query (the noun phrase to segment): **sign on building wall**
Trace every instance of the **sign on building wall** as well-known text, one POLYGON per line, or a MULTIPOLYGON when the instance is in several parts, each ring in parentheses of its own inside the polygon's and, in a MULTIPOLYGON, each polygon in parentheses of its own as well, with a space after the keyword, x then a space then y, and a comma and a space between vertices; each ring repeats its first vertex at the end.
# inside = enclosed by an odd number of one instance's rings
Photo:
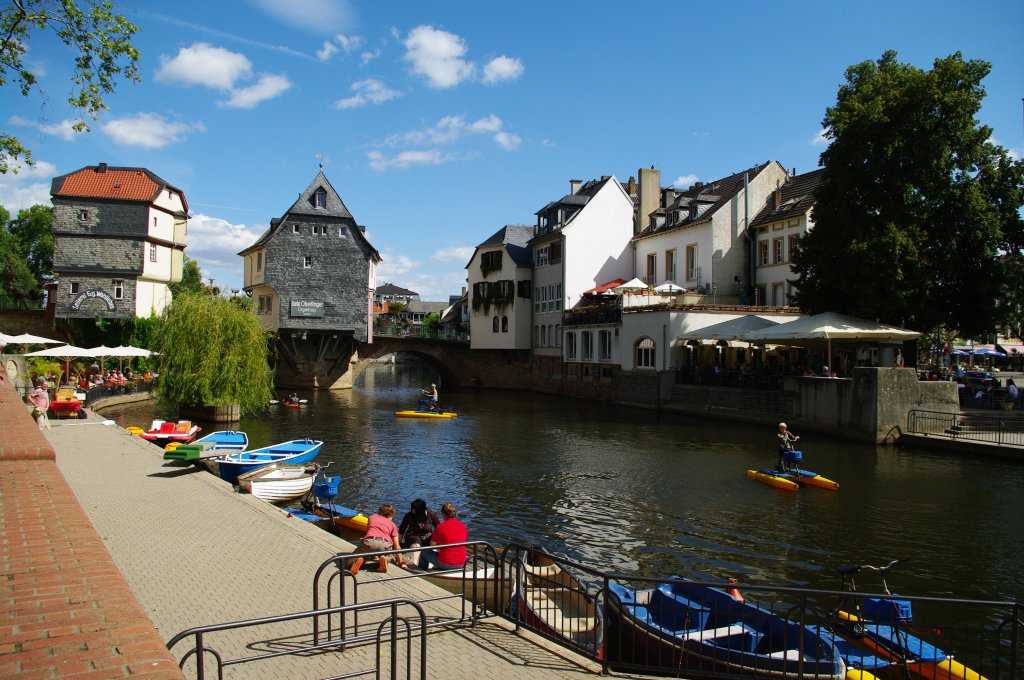
POLYGON ((110 294, 100 290, 86 290, 75 297, 71 305, 71 310, 78 310, 87 300, 96 298, 102 300, 110 311, 114 311, 116 307, 114 300, 110 294))
POLYGON ((324 316, 324 302, 320 301, 291 301, 289 312, 290 317, 321 318, 324 316))

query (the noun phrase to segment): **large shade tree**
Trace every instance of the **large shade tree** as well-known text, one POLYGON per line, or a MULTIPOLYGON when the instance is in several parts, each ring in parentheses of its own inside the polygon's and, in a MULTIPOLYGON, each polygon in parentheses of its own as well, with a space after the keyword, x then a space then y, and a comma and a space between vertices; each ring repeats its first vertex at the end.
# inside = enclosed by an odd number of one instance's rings
POLYGON ((991 69, 987 61, 965 61, 960 53, 937 60, 929 71, 898 62, 896 52, 888 51, 877 62, 867 61, 848 68, 835 105, 828 109, 822 125, 830 146, 820 155, 824 170, 813 213, 815 226, 794 252, 793 269, 798 274, 796 303, 811 313, 833 310, 928 332, 944 324, 966 336, 992 331, 1013 312, 1005 301, 1024 240, 1020 210, 1024 200, 1024 166, 992 141, 992 130, 975 119, 985 94, 982 82, 991 69))
MULTIPOLYGON (((9 0, 0 7, 0 87, 16 86, 22 96, 28 96, 39 84, 30 59, 26 64, 25 56, 34 35, 47 32, 68 48, 72 62, 71 82, 65 102, 80 118, 70 123, 76 131, 88 130, 87 118, 94 117, 107 108, 104 97, 114 92, 118 80, 139 81, 138 65, 139 51, 130 43, 138 28, 117 12, 109 0, 9 0)), ((21 158, 31 164, 31 153, 18 138, 0 128, 0 175, 16 168, 15 161, 21 158)))
POLYGON ((161 377, 159 392, 161 397, 173 402, 194 406, 238 404, 243 415, 266 409, 273 396, 272 374, 268 361, 268 334, 261 328, 255 315, 226 299, 203 294, 185 294, 175 298, 162 320, 153 331, 152 349, 158 352, 157 370, 161 377))

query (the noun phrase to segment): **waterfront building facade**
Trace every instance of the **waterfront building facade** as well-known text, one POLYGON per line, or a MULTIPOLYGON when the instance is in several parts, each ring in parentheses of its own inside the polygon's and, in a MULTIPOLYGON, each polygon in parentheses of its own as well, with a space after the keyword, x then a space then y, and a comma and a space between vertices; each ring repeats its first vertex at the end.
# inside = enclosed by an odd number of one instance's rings
MULTIPOLYGON (((688 290, 696 291, 717 301, 745 304, 766 304, 764 299, 748 299, 747 292, 755 277, 752 265, 752 237, 746 229, 750 221, 765 204, 772 191, 786 181, 787 171, 776 161, 771 161, 716 180, 695 183, 686 189, 660 189, 659 207, 648 215, 647 223, 633 238, 636 255, 636 276, 653 287, 668 281, 688 290)), ((641 173, 638 203, 643 206, 652 204, 649 197, 657 185, 645 180, 648 175, 641 173)))
POLYGON ((54 305, 55 316, 62 318, 122 319, 160 314, 171 302, 170 284, 181 280, 187 236, 188 205, 183 192, 147 169, 134 167, 113 167, 100 163, 54 178, 51 185, 51 200, 53 207, 54 271, 57 281, 54 305))
POLYGON ((817 170, 799 175, 792 173, 772 191, 766 203, 751 221, 749 229, 756 243, 755 260, 757 299, 763 300, 765 304, 776 306, 789 306, 793 297, 795 276, 791 269, 793 252, 797 242, 813 228, 812 211, 815 202, 814 193, 821 181, 824 169, 817 170))
POLYGON ((239 253, 244 260, 244 291, 253 298, 253 310, 264 328, 277 334, 278 355, 285 362, 278 364, 278 385, 293 387, 330 387, 342 367, 336 365, 342 356, 350 356, 354 342, 372 343, 372 314, 376 267, 381 257, 321 170, 283 216, 271 220, 270 228, 252 245, 239 253))
POLYGON ((507 225, 477 246, 467 266, 467 276, 470 314, 471 349, 491 349, 530 350, 532 341, 533 297, 533 259, 529 243, 534 233, 534 227, 526 225, 507 225))
POLYGON ((570 193, 536 211, 537 220, 531 244, 533 262, 533 339, 534 375, 538 382, 562 379, 562 313, 579 300, 583 293, 603 282, 633 276, 633 254, 630 239, 633 233, 634 205, 632 198, 614 176, 606 176, 585 183, 575 179, 570 182, 570 193))

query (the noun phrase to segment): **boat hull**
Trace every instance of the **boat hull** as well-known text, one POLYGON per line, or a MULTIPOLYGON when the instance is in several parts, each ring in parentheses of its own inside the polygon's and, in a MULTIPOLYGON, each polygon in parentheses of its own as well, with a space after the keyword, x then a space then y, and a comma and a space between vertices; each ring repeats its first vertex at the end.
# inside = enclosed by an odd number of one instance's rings
POLYGON ((781 489, 794 491, 803 486, 810 486, 835 491, 839 489, 839 484, 814 472, 802 470, 791 470, 784 472, 771 469, 764 469, 760 470, 747 470, 746 475, 755 480, 781 489))
POLYGON ((809 677, 842 680, 846 678, 846 667, 830 637, 819 631, 805 627, 735 598, 723 590, 691 584, 682 579, 650 590, 635 591, 615 583, 608 584, 611 591, 607 605, 609 623, 615 645, 609 645, 612 665, 655 667, 661 672, 724 673, 763 678, 792 678, 809 677))
POLYGON ((798 484, 792 480, 764 470, 748 470, 746 472, 746 476, 754 480, 781 490, 792 491, 796 491, 800 488, 798 484))
POLYGON ((419 410, 406 410, 404 411, 396 411, 394 415, 400 418, 444 419, 448 419, 457 417, 458 413, 448 412, 418 411, 419 410))
POLYGON ((306 439, 302 440, 294 440, 254 450, 231 453, 211 459, 212 463, 216 465, 218 475, 224 480, 236 485, 239 476, 274 463, 286 463, 295 464, 312 462, 320 452, 323 442, 318 440, 306 439))
POLYGON ((516 584, 514 599, 520 614, 529 626, 546 636, 560 641, 571 648, 580 649, 597 658, 603 658, 603 613, 585 587, 578 579, 557 564, 523 564, 520 565, 522 582, 516 584))
POLYGON ((205 458, 228 453, 245 451, 248 445, 248 440, 245 432, 230 431, 216 431, 190 443, 171 442, 166 445, 163 458, 167 460, 180 460, 188 462, 199 462, 205 458))
POLYGON ((281 502, 300 497, 310 491, 317 469, 315 465, 275 463, 239 476, 238 483, 240 492, 249 492, 254 496, 268 502, 281 502))

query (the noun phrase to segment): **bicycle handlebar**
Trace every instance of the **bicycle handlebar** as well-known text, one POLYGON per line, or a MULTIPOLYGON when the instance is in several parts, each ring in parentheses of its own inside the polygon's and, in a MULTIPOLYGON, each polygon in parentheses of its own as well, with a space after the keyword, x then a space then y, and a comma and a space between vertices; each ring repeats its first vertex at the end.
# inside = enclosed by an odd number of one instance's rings
POLYGON ((844 576, 849 576, 864 571, 873 571, 883 573, 892 567, 899 563, 907 561, 910 558, 899 558, 891 561, 884 566, 865 565, 839 565, 838 572, 844 576))

